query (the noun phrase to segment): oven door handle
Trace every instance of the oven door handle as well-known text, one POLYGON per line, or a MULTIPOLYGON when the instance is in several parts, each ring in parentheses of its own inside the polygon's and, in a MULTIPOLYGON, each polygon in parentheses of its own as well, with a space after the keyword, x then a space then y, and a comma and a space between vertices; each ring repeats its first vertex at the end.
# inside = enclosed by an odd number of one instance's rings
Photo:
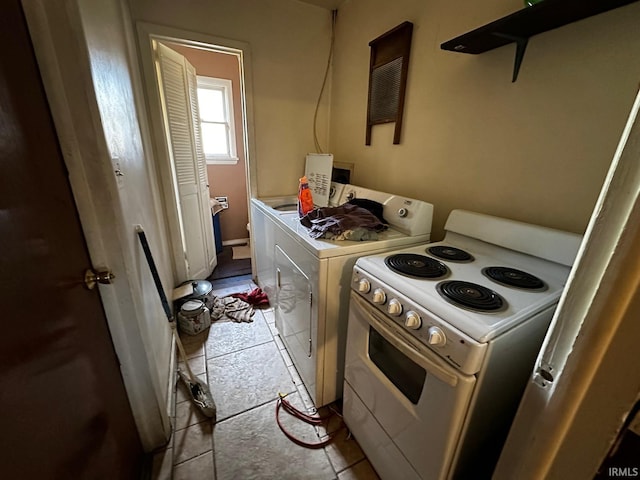
POLYGON ((420 349, 414 344, 414 340, 406 336, 400 331, 394 332, 381 320, 380 315, 377 311, 372 309, 369 305, 356 294, 351 291, 351 301, 354 302, 355 306, 363 315, 364 319, 390 343, 405 355, 428 372, 454 388, 459 382, 459 376, 466 376, 460 372, 452 373, 453 368, 444 361, 428 350, 420 349))

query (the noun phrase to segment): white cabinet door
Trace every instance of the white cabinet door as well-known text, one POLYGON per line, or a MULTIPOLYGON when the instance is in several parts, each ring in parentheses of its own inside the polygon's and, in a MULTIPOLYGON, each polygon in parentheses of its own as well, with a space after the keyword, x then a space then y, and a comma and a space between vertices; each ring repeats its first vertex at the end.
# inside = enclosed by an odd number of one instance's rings
POLYGON ((179 281, 205 278, 209 276, 216 264, 212 219, 210 210, 207 172, 198 120, 195 70, 183 56, 160 43, 156 43, 156 67, 164 120, 165 134, 171 166, 173 191, 164 194, 177 196, 178 209, 175 220, 179 225, 179 238, 172 238, 181 248, 174 248, 176 270, 179 281))

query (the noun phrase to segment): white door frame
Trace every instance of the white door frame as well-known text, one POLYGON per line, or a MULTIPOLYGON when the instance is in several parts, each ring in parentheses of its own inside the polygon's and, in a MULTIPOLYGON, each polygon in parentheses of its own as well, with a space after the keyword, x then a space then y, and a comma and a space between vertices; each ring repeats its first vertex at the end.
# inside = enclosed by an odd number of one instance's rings
MULTIPOLYGON (((243 145, 245 157, 245 170, 247 189, 247 205, 249 205, 253 192, 257 192, 257 172, 254 141, 251 60, 250 48, 248 43, 188 31, 144 22, 136 22, 140 56, 139 60, 144 76, 145 97, 148 103, 148 113, 149 123, 155 133, 152 143, 159 163, 159 171, 165 179, 171 178, 171 166, 165 137, 158 133, 164 131, 161 114, 162 110, 154 65, 153 41, 168 42, 215 52, 220 52, 237 56, 240 69, 240 82, 242 105, 243 137, 243 145)), ((178 217, 169 213, 177 210, 177 200, 173 189, 170 185, 164 188, 165 205, 172 244, 179 244, 180 225, 178 217)), ((253 250, 255 242, 251 242, 252 270, 255 276, 255 256, 253 250)), ((181 271, 176 265, 176 272, 181 271)), ((161 177, 158 183, 163 184, 161 177)))

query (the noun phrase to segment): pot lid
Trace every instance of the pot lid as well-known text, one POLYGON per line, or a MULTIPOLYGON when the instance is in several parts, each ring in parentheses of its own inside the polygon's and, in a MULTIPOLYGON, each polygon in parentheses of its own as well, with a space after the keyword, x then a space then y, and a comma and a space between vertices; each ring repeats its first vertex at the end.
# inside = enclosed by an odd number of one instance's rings
POLYGON ((184 312, 196 312, 201 310, 204 308, 204 304, 202 301, 198 300, 190 300, 186 302, 181 306, 181 311, 184 312))
POLYGON ((193 287, 193 297, 199 297, 204 296, 211 292, 212 288, 212 284, 206 280, 196 280, 191 282, 193 287))

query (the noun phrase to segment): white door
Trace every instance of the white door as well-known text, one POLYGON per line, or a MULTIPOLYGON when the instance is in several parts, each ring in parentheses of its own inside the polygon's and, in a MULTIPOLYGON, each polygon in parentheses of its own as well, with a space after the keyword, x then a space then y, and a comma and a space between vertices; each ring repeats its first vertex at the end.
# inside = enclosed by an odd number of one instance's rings
POLYGON ((172 242, 179 247, 174 248, 174 260, 179 281, 207 278, 217 264, 214 242, 212 218, 209 201, 209 186, 200 130, 197 99, 195 68, 187 62, 184 57, 161 43, 154 42, 156 58, 155 62, 161 100, 167 149, 171 165, 173 191, 164 193, 176 197, 177 212, 174 218, 169 220, 179 225, 174 230, 172 242))

